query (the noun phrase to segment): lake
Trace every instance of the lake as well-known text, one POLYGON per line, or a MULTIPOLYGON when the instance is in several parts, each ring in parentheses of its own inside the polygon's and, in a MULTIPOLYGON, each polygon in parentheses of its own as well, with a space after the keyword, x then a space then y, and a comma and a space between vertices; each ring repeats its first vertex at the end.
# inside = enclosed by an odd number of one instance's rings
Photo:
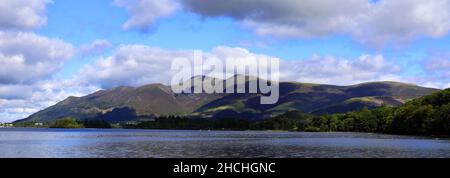
POLYGON ((113 129, 109 130, 93 129, 25 129, 12 128, 8 129, 0 129, 0 157, 5 158, 79 158, 91 157, 108 158, 139 158, 143 157, 168 158, 283 158, 334 158, 385 157, 439 157, 450 158, 450 140, 421 137, 358 133, 315 133, 293 132, 251 131, 195 131, 173 130, 135 130, 113 129))

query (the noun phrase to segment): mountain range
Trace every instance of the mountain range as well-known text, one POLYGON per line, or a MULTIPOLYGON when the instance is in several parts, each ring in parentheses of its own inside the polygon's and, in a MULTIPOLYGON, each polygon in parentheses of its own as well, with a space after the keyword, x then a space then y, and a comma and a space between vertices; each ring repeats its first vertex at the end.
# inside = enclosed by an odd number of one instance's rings
MULTIPOLYGON (((169 85, 157 84, 151 84, 138 87, 119 87, 100 91, 81 97, 70 97, 56 104, 17 122, 51 122, 64 117, 72 117, 81 121, 95 119, 102 119, 112 123, 122 123, 132 121, 140 121, 151 120, 156 117, 173 115, 180 116, 215 119, 226 118, 239 118, 253 120, 257 120, 274 117, 289 111, 300 111, 313 114, 329 114, 360 110, 364 108, 374 109, 383 105, 392 106, 398 106, 403 104, 407 101, 439 91, 438 89, 422 87, 415 85, 396 82, 372 82, 346 86, 341 86, 305 83, 291 82, 279 82, 280 96, 279 100, 276 104, 268 105, 260 105, 260 93, 250 93, 234 94, 226 93, 208 94, 204 93, 198 94, 174 93, 169 85)), ((225 80, 213 79, 215 81, 224 82, 225 87, 235 87, 239 85, 247 85, 250 80, 259 80, 255 77, 246 77, 245 83, 237 83, 233 86, 226 86, 226 80, 235 80, 236 76, 225 80)), ((186 81, 192 83, 196 80, 204 80, 208 77, 198 76, 186 81)))

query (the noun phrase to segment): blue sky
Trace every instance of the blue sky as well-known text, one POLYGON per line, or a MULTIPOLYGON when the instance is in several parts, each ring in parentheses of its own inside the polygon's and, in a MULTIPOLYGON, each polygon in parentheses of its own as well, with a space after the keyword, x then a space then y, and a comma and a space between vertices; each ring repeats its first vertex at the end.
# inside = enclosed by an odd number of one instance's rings
MULTIPOLYGON (((377 48, 372 48, 356 42, 349 35, 333 35, 317 38, 295 39, 274 38, 270 36, 261 36, 256 34, 250 29, 243 26, 231 18, 225 17, 214 18, 201 16, 192 12, 178 11, 163 19, 159 19, 155 24, 151 24, 152 31, 142 33, 134 30, 126 31, 121 28, 122 24, 127 20, 128 16, 125 9, 114 6, 110 0, 97 0, 89 3, 65 0, 56 0, 47 7, 48 24, 35 32, 48 37, 58 38, 75 45, 80 45, 92 42, 97 39, 104 39, 110 41, 114 46, 126 44, 139 44, 159 47, 172 50, 189 49, 196 49, 208 51, 217 46, 228 46, 245 48, 255 53, 260 53, 278 57, 287 60, 302 60, 312 55, 337 56, 344 58, 354 58, 362 54, 382 54, 405 68, 405 75, 411 75, 423 73, 422 69, 416 67, 422 60, 426 59, 431 51, 435 50, 450 51, 450 39, 449 35, 439 38, 423 38, 407 44, 377 48)), ((91 62, 92 58, 81 57, 77 56, 78 59, 68 62, 58 76, 69 77, 74 74, 85 64, 91 62)))
POLYGON ((336 55, 344 57, 355 57, 363 53, 367 53, 373 51, 355 43, 349 38, 345 36, 334 36, 318 39, 308 39, 300 40, 278 39, 255 35, 251 30, 246 28, 229 18, 224 17, 214 18, 204 18, 194 13, 180 11, 175 13, 169 18, 163 20, 159 20, 150 32, 142 33, 135 31, 125 31, 121 29, 122 24, 127 20, 127 15, 124 9, 119 8, 112 5, 110 0, 97 0, 91 3, 87 3, 65 0, 59 0, 48 6, 47 14, 48 18, 48 25, 36 31, 38 33, 49 37, 60 38, 67 42, 78 45, 89 43, 97 39, 106 39, 115 45, 126 44, 141 44, 176 50, 179 49, 198 49, 207 51, 217 46, 221 45, 242 47, 246 48, 255 53, 262 53, 275 56, 289 60, 295 60, 309 57, 313 54, 326 55, 336 55), (264 45, 258 45, 259 42, 264 45))
POLYGON ((221 57, 235 55, 255 57, 259 55, 275 57, 282 60, 281 69, 285 80, 343 85, 382 80, 391 80, 438 88, 450 88, 450 32, 450 0, 381 0, 377 1, 359 0, 346 1, 334 0, 282 0, 278 1, 260 0, 201 1, 197 0, 106 0, 84 1, 62 0, 19 0, 0 2, 0 95, 0 121, 9 121, 22 118, 72 95, 81 96, 96 90, 123 85, 140 85, 153 82, 169 83, 168 60, 184 55, 183 51, 199 50, 211 56, 221 57))

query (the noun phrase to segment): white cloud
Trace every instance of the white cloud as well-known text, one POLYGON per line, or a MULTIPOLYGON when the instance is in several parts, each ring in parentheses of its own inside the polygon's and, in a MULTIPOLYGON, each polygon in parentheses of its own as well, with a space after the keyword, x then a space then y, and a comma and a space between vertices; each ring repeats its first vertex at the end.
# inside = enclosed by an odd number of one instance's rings
POLYGON ((32 91, 31 86, 27 85, 19 85, 15 84, 17 85, 0 85, 0 98, 5 99, 21 99, 26 98, 31 96, 32 91))
POLYGON ((446 84, 445 84, 443 88, 450 88, 450 82, 446 84))
POLYGON ((177 8, 178 5, 172 0, 114 0, 113 4, 116 6, 125 8, 129 12, 130 17, 123 25, 123 30, 137 30, 143 32, 147 32, 151 30, 152 26, 159 18, 166 17, 173 13, 177 8))
POLYGON ((387 44, 402 44, 421 37, 440 37, 448 34, 450 30, 450 0, 381 0, 377 2, 373 2, 368 0, 349 0, 344 2, 340 0, 245 0, 229 0, 225 1, 213 0, 206 1, 196 0, 180 0, 186 9, 204 16, 209 17, 225 16, 233 18, 254 29, 257 34, 274 36, 284 38, 304 38, 323 37, 338 34, 344 34, 352 36, 358 41, 364 44, 378 47, 387 44))
POLYGON ((433 88, 443 89, 448 88, 449 84, 450 84, 450 80, 444 79, 443 79, 440 77, 433 75, 421 75, 419 76, 404 76, 401 81, 403 81, 407 83, 411 83, 416 84, 420 86, 426 87, 433 88))
POLYGON ((345 85, 355 84, 364 82, 375 81, 401 81, 400 77, 396 75, 400 71, 400 67, 388 61, 381 55, 362 55, 355 59, 342 59, 331 56, 327 56, 323 57, 319 56, 314 56, 308 59, 293 61, 287 61, 283 64, 281 69, 283 78, 288 80, 306 82, 326 84, 345 85))
MULTIPOLYGON (((85 85, 96 85, 103 88, 108 88, 120 86, 138 86, 153 83, 158 83, 169 84, 174 73, 171 69, 172 60, 178 58, 193 60, 194 54, 194 50, 184 50, 174 51, 153 47, 141 45, 122 45, 117 48, 113 54, 114 55, 104 58, 100 58, 92 64, 87 65, 83 67, 76 80, 85 85)), ((224 61, 227 57, 240 58, 244 59, 261 57, 262 55, 253 54, 246 50, 241 48, 221 47, 215 47, 212 52, 203 52, 203 59, 214 58, 224 61)))
POLYGON ((52 76, 62 68, 64 63, 72 57, 74 52, 73 46, 61 40, 48 38, 29 32, 16 32, 10 31, 8 32, 0 31, 0 122, 11 121, 23 118, 39 110, 52 105, 70 95, 80 93, 76 91, 84 91, 81 87, 75 89, 67 84, 63 81, 55 81, 49 80, 52 76))
POLYGON ((430 37, 434 38, 441 37, 448 34, 450 30, 450 4, 450 0, 429 0, 425 1, 421 0, 383 0, 378 3, 370 5, 370 8, 367 13, 361 14, 356 21, 358 26, 353 30, 351 32, 355 38, 364 43, 367 43, 380 46, 385 43, 404 43, 422 37, 430 37))
POLYGON ((423 61, 423 65, 422 65, 425 71, 423 75, 424 80, 428 83, 428 87, 429 86, 440 88, 449 88, 450 86, 450 53, 447 51, 435 51, 430 54, 428 58, 423 61))
POLYGON ((440 53, 432 54, 429 59, 426 59, 425 64, 425 69, 429 71, 430 72, 436 72, 448 77, 449 75, 450 77, 450 52, 444 53, 446 52, 438 52, 440 53))
POLYGON ((90 43, 81 45, 79 48, 80 53, 85 56, 101 54, 102 53, 107 49, 113 46, 112 45, 108 40, 97 39, 90 43))
MULTIPOLYGON (((81 70, 77 80, 87 85, 97 85, 103 88, 109 88, 117 86, 137 86, 152 83, 160 83, 169 84, 174 73, 170 70, 172 59, 179 58, 193 59, 193 50, 177 51, 173 51, 141 45, 127 45, 118 47, 112 56, 98 59, 95 63, 87 65, 81 70)), ((388 61, 381 55, 362 55, 355 59, 342 59, 331 56, 322 57, 318 56, 314 56, 309 59, 290 61, 281 60, 280 67, 280 78, 282 81, 289 80, 293 81, 322 83, 343 85, 378 80, 402 80, 396 74, 400 72, 400 68, 393 63, 388 61)), ((256 54, 242 48, 236 48, 223 46, 219 46, 208 52, 203 52, 203 59, 215 58, 224 62, 227 58, 242 59, 238 61, 244 63, 250 59, 275 58, 271 56, 260 54, 256 54)))
POLYGON ((92 86, 81 86, 70 80, 47 80, 35 83, 31 85, 23 85, 19 84, 11 85, 0 85, 0 122, 10 122, 19 119, 25 118, 34 113, 57 103, 65 99, 70 96, 83 96, 99 89, 92 86), (25 94, 21 93, 25 90, 25 94))
POLYGON ((114 87, 123 85, 136 86, 144 84, 168 81, 170 74, 170 67, 172 59, 179 57, 184 57, 189 55, 190 53, 186 51, 169 51, 158 48, 140 45, 124 45, 118 47, 112 56, 98 59, 94 64, 90 64, 81 69, 78 79, 81 83, 99 85, 104 88, 114 87))
POLYGON ((0 30, 28 30, 43 26, 47 23, 47 19, 45 15, 46 5, 52 2, 51 0, 0 0, 0 30))
POLYGON ((74 50, 72 45, 58 39, 52 39, 34 34, 35 33, 11 32, 4 32, 0 31, 0 84, 31 83, 48 78, 57 71, 61 69, 65 61, 72 57, 74 50))

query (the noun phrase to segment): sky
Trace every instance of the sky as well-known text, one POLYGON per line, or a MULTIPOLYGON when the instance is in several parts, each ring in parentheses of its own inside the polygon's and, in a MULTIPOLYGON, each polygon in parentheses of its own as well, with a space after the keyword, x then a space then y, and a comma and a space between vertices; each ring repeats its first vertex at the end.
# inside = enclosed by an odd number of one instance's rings
POLYGON ((0 122, 8 122, 23 118, 65 99, 69 96, 82 96, 101 89, 107 89, 119 86, 138 86, 150 83, 168 84, 172 74, 170 70, 171 60, 178 57, 189 57, 194 50, 203 52, 207 58, 225 59, 229 57, 255 58, 268 57, 280 59, 280 80, 341 85, 347 85, 375 81, 395 81, 442 89, 450 87, 450 10, 450 0, 276 0, 207 0, 106 0, 84 1, 62 0, 0 0, 0 122))

